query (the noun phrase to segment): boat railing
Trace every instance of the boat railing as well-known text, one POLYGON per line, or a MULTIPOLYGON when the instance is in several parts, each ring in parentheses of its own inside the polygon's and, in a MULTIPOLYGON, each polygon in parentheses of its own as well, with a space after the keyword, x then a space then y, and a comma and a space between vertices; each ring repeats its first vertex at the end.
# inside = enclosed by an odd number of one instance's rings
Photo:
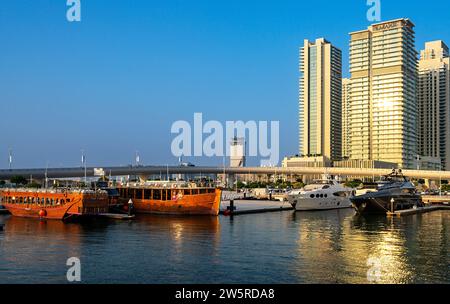
POLYGON ((126 188, 146 188, 151 189, 155 188, 174 189, 211 189, 216 187, 210 186, 199 186, 195 184, 188 184, 166 183, 143 183, 145 184, 137 183, 129 183, 121 186, 121 187, 126 188))
POLYGON ((42 193, 49 194, 101 194, 107 194, 107 191, 98 189, 99 190, 81 189, 43 189, 23 188, 1 188, 0 192, 19 193, 37 193, 44 194, 42 193))

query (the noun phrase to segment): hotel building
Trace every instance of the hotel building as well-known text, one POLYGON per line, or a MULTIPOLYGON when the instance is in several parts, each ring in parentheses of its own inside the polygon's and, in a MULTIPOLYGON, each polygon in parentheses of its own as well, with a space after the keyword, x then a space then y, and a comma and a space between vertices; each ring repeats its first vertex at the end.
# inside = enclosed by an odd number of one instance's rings
POLYGON ((425 43, 425 49, 421 51, 421 57, 419 63, 419 83, 418 88, 419 92, 418 96, 419 108, 419 154, 429 161, 427 166, 422 162, 424 169, 450 170, 450 66, 449 49, 443 41, 434 41, 425 43))
POLYGON ((400 168, 414 168, 416 164, 417 152, 417 55, 415 48, 414 24, 408 19, 399 19, 372 25, 366 30, 350 33, 350 60, 351 88, 349 106, 349 130, 350 136, 349 153, 350 159, 369 160, 397 163, 400 168))
POLYGON ((300 154, 306 158, 313 157, 317 162, 317 157, 322 157, 325 162, 340 159, 342 150, 341 145, 341 127, 342 71, 342 51, 335 47, 329 42, 322 38, 312 42, 306 40, 300 50, 300 64, 299 103, 299 146, 300 154))

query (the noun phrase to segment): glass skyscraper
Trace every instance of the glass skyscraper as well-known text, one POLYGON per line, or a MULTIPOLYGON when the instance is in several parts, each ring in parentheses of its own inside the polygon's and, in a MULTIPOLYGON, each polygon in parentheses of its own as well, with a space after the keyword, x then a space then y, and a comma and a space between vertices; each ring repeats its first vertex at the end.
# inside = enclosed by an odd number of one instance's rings
POLYGON ((375 160, 396 163, 402 168, 415 168, 417 156, 417 142, 418 138, 417 129, 418 124, 417 117, 418 110, 417 101, 417 53, 415 49, 415 36, 413 23, 408 19, 398 19, 372 25, 366 30, 350 33, 350 61, 351 87, 349 109, 350 159, 375 160))
POLYGON ((419 64, 419 154, 424 157, 434 161, 432 166, 424 169, 435 169, 450 170, 450 64, 449 49, 443 41, 434 41, 425 43, 425 48, 421 53, 419 64))
POLYGON ((341 51, 322 38, 312 42, 305 40, 303 47, 300 48, 300 70, 299 93, 299 146, 300 154, 304 156, 322 156, 332 160, 339 160, 341 157, 341 108, 342 90, 341 86, 342 76, 342 56, 341 51))

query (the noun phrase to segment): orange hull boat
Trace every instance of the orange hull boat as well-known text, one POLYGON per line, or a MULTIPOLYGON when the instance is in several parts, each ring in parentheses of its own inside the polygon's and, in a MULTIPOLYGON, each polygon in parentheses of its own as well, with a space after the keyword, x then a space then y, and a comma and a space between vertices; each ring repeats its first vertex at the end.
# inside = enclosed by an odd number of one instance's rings
POLYGON ((120 202, 127 208, 128 201, 131 199, 133 203, 133 209, 135 213, 165 214, 174 215, 210 215, 217 216, 219 212, 221 197, 221 190, 213 188, 172 188, 168 189, 162 188, 119 188, 120 198, 120 202))
POLYGON ((83 191, 73 191, 67 192, 58 190, 56 191, 48 191, 17 189, 5 190, 0 191, 0 199, 3 206, 14 216, 47 219, 56 219, 60 220, 75 216, 90 216, 108 212, 108 196, 106 192, 83 191))

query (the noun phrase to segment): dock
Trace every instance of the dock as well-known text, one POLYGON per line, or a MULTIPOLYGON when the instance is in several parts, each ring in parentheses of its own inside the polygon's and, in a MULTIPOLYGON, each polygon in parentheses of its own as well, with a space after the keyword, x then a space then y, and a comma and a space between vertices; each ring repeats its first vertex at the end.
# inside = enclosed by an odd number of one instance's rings
POLYGON ((225 215, 235 215, 250 214, 271 212, 275 212, 293 210, 293 207, 287 202, 264 200, 235 200, 231 201, 224 201, 221 203, 220 212, 218 213, 225 215))
POLYGON ((97 215, 100 216, 98 217, 104 218, 120 220, 131 220, 135 218, 135 215, 122 214, 116 213, 102 213, 97 215))
POLYGON ((430 204, 449 204, 450 202, 450 195, 422 195, 422 199, 423 203, 430 204))
POLYGON ((391 217, 395 216, 399 217, 417 214, 425 213, 440 210, 450 210, 450 206, 442 205, 431 205, 433 206, 428 206, 416 208, 414 209, 400 210, 392 212, 391 211, 387 212, 387 216, 391 217))

